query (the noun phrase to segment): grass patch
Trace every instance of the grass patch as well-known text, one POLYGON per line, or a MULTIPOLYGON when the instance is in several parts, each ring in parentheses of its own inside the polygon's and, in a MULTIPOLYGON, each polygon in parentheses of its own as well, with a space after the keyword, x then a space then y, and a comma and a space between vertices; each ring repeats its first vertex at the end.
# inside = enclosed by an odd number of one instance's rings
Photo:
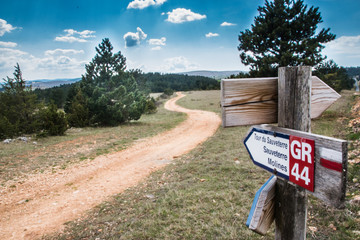
MULTIPOLYGON (((237 127, 235 128, 220 128, 215 135, 206 142, 188 154, 178 159, 163 169, 154 173, 145 181, 121 194, 115 196, 111 201, 103 203, 90 211, 85 219, 69 222, 64 232, 43 238, 45 239, 274 239, 274 229, 270 230, 268 234, 263 237, 254 233, 247 228, 245 224, 255 192, 266 180, 271 174, 253 165, 241 141, 250 127, 237 127)), ((345 210, 338 210, 325 206, 320 200, 310 197, 309 202, 307 239, 359 239, 360 219, 359 203, 348 202, 345 210)), ((336 121, 344 115, 338 111, 346 109, 350 96, 344 98, 333 107, 322 117, 313 122, 313 132, 330 136, 347 136, 346 128, 336 121)), ((208 92, 195 92, 187 93, 187 97, 178 101, 181 105, 190 108, 201 108, 219 113, 219 90, 208 92)), ((358 186, 352 179, 348 184, 348 200, 360 192, 358 186)), ((349 165, 349 177, 359 176, 359 165, 349 165)))
POLYGON ((75 163, 89 159, 93 159, 97 156, 122 150, 129 146, 138 139, 154 136, 160 132, 168 130, 174 127, 185 119, 185 115, 180 113, 166 111, 162 104, 158 109, 157 114, 143 115, 139 121, 134 121, 115 127, 83 128, 73 128, 68 130, 65 136, 57 136, 37 139, 33 138, 29 142, 24 142, 17 140, 9 144, 0 142, 0 183, 3 184, 10 180, 17 181, 28 174, 39 172, 43 172, 48 170, 54 172, 58 169, 64 169, 75 163))
POLYGON ((211 111, 220 114, 221 111, 220 106, 220 93, 217 89, 212 91, 200 91, 184 92, 184 94, 188 96, 181 99, 177 102, 177 103, 182 106, 191 109, 199 109, 207 111, 211 111))

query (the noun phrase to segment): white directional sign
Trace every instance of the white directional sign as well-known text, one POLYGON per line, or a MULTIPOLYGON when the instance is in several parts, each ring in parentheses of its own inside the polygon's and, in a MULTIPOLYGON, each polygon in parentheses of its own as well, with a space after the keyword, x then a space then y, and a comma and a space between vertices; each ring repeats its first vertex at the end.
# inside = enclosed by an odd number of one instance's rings
POLYGON ((314 190, 314 157, 315 147, 314 140, 270 131, 254 127, 245 139, 244 143, 254 163, 255 164, 271 172, 296 184, 301 186, 306 189, 313 192, 314 190))
POLYGON ((344 207, 345 198, 347 163, 347 141, 295 130, 285 128, 281 128, 265 124, 261 125, 252 126, 244 139, 244 143, 254 163, 255 164, 273 173, 276 169, 276 175, 303 187, 316 197, 324 201, 328 204, 339 208, 344 207))

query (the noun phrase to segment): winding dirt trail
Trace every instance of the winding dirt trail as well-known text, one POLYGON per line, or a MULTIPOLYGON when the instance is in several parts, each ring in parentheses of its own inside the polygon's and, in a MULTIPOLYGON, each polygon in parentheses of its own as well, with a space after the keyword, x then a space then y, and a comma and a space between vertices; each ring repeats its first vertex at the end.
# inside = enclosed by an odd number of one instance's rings
POLYGON ((65 222, 73 220, 83 216, 86 211, 106 200, 111 196, 121 192, 137 183, 152 172, 168 163, 176 157, 188 152, 214 134, 220 125, 220 119, 215 113, 203 111, 185 109, 174 103, 185 95, 178 92, 178 96, 170 100, 165 104, 165 108, 172 111, 185 112, 188 116, 186 120, 173 129, 148 139, 138 142, 126 149, 116 153, 100 156, 90 162, 75 165, 68 169, 56 173, 38 174, 31 176, 26 182, 19 184, 13 189, 0 189, 0 239, 33 239, 48 233, 62 229, 65 222))

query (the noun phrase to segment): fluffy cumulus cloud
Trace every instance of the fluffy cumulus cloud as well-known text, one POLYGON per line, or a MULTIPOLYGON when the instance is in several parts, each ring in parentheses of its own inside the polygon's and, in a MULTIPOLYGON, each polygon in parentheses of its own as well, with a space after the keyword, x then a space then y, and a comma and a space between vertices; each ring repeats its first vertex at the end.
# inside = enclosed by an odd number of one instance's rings
POLYGON ((226 22, 227 21, 223 22, 222 24, 219 25, 223 27, 230 26, 234 26, 237 24, 226 22))
POLYGON ((200 15, 202 14, 192 12, 190 9, 180 8, 179 8, 172 10, 172 12, 167 13, 168 16, 167 21, 171 22, 172 23, 179 23, 188 22, 205 19, 206 17, 206 15, 200 15))
POLYGON ((166 44, 166 39, 167 38, 163 37, 159 39, 151 39, 148 41, 150 45, 165 46, 166 44))
POLYGON ((326 44, 325 45, 324 53, 328 56, 329 59, 334 59, 337 64, 344 66, 358 66, 360 61, 360 35, 356 35, 358 36, 342 36, 326 44))
POLYGON ((188 59, 182 56, 178 56, 178 57, 169 58, 165 59, 165 65, 163 69, 167 72, 179 72, 193 70, 197 68, 199 66, 195 64, 190 62, 188 59))
POLYGON ((66 42, 72 43, 74 42, 78 42, 83 43, 88 41, 87 39, 96 37, 94 36, 96 35, 92 35, 96 32, 94 31, 88 30, 80 31, 80 32, 73 29, 65 29, 64 32, 67 33, 63 36, 59 36, 55 38, 55 41, 66 42))
POLYGON ((71 55, 83 53, 82 50, 63 49, 49 50, 45 52, 44 56, 40 57, 36 57, 29 53, 20 50, 9 48, 0 48, 0 77, 2 78, 6 76, 12 76, 15 64, 18 62, 24 75, 24 78, 28 80, 32 79, 47 78, 78 77, 84 72, 84 66, 89 61, 82 60, 74 57, 71 55))
POLYGON ((210 32, 204 36, 208 37, 207 38, 217 37, 220 35, 218 33, 214 33, 210 32))
POLYGON ((70 54, 71 55, 80 54, 84 54, 84 51, 83 50, 67 49, 56 49, 54 50, 49 50, 45 51, 45 55, 49 56, 66 55, 70 54))
POLYGON ((17 43, 11 42, 6 42, 0 41, 0 47, 11 48, 15 48, 17 45, 17 43))
POLYGON ((150 49, 155 50, 161 50, 161 46, 165 46, 166 44, 166 39, 167 38, 163 37, 159 39, 152 39, 148 40, 149 45, 154 46, 150 49))
POLYGON ((15 26, 14 28, 11 24, 7 23, 7 21, 3 19, 0 19, 0 36, 2 36, 6 33, 8 33, 15 29, 17 28, 15 26))
POLYGON ((126 33, 123 37, 125 41, 125 47, 134 47, 140 45, 141 41, 145 40, 147 38, 147 34, 144 33, 140 27, 137 27, 137 32, 130 32, 126 33))
POLYGON ((128 9, 142 9, 146 8, 150 6, 159 6, 166 2, 168 0, 135 0, 131 2, 130 2, 127 8, 128 9))
POLYGON ((356 36, 342 36, 330 42, 325 45, 327 49, 334 51, 335 53, 339 53, 352 55, 357 54, 355 55, 360 55, 360 35, 356 36))

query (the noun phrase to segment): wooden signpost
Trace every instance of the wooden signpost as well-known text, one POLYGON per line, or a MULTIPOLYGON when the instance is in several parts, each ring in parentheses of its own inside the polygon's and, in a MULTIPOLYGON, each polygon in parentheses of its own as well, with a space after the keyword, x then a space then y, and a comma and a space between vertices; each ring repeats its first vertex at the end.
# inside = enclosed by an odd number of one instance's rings
POLYGON ((307 192, 312 194, 326 203, 338 208, 344 207, 347 167, 347 145, 346 141, 309 133, 311 128, 311 119, 319 116, 335 101, 341 96, 316 77, 311 77, 311 67, 300 66, 298 67, 280 67, 278 78, 271 78, 236 80, 222 80, 222 101, 223 127, 278 122, 278 127, 267 125, 252 126, 245 138, 244 143, 254 163, 278 176, 274 190, 268 183, 261 188, 258 196, 264 196, 261 201, 255 199, 252 210, 247 223, 250 229, 262 234, 266 231, 269 225, 269 221, 260 221, 263 219, 270 219, 275 215, 275 239, 306 239, 307 192), (264 207, 273 205, 265 199, 274 199, 274 208, 264 207), (270 194, 275 190, 275 198, 270 194), (261 208, 263 202, 267 203, 261 208), (269 209, 275 209, 271 213, 269 209), (266 225, 261 226, 262 222, 266 225))

